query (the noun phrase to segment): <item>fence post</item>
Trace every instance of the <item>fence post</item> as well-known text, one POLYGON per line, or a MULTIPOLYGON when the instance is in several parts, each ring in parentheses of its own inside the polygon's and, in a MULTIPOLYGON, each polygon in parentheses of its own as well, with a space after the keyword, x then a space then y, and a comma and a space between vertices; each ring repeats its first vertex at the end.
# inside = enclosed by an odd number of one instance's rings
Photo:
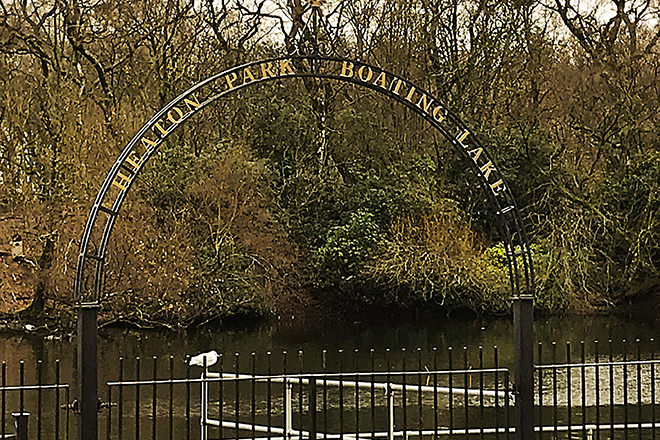
POLYGON ((531 440, 534 435, 534 423, 533 419, 534 409, 534 371, 533 348, 533 295, 521 295, 514 298, 513 302, 514 352, 514 385, 516 394, 515 415, 516 438, 520 440, 531 440))
POLYGON ((77 370, 79 389, 79 405, 80 411, 78 428, 80 440, 97 440, 98 428, 97 421, 98 409, 98 382, 97 338, 98 334, 97 319, 98 303, 80 303, 78 307, 77 352, 77 370))
POLYGON ((292 432, 292 402, 293 386, 289 379, 285 377, 285 385, 284 408, 284 419, 285 423, 284 436, 285 439, 290 439, 292 432))
MULTIPOLYGON (((200 436, 201 440, 208 440, 208 389, 207 372, 208 372, 206 364, 207 360, 206 357, 203 358, 204 370, 201 376, 200 405, 200 436)), ((220 420, 220 429, 222 429, 222 420, 220 420)))
POLYGON ((10 414, 14 417, 14 421, 16 436, 16 440, 28 440, 28 420, 30 413, 24 412, 15 412, 10 414))
POLYGON ((317 437, 317 385, 315 376, 310 376, 309 381, 309 401, 310 423, 310 433, 309 437, 311 440, 315 440, 317 437))
POLYGON ((388 417, 388 440, 394 440, 395 421, 394 419, 395 415, 394 406, 394 392, 392 388, 388 384, 387 393, 388 417))

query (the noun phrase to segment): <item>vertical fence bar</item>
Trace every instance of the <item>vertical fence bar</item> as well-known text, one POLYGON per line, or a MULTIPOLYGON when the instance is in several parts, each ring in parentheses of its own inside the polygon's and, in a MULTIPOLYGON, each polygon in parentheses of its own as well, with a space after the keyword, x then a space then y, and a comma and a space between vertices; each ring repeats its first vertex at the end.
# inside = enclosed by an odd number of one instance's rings
POLYGON ((37 369, 37 382, 38 386, 37 391, 37 439, 41 440, 42 436, 42 395, 43 375, 43 362, 40 360, 38 360, 36 365, 37 369))
MULTIPOLYGON (((141 393, 141 389, 139 383, 135 387, 136 391, 135 392, 135 439, 140 439, 140 409, 141 393)), ((141 372, 141 360, 139 356, 136 359, 136 382, 140 382, 141 372)))
POLYGON ((339 354, 339 426, 340 438, 343 438, 344 430, 344 397, 343 378, 344 364, 343 360, 343 355, 344 351, 340 349, 338 352, 339 354))
POLYGON ((174 417, 174 382, 173 384, 174 376, 174 356, 170 355, 169 358, 169 379, 170 383, 168 385, 169 398, 168 401, 168 430, 169 440, 173 440, 174 417))
POLYGON ((626 339, 623 339, 623 400, 624 422, 624 438, 628 440, 628 424, 629 420, 628 403, 628 373, 627 356, 628 348, 626 339))
POLYGON ((185 410, 186 418, 186 438, 189 439, 191 438, 191 385, 190 381, 191 377, 191 369, 189 356, 186 360, 186 393, 186 406, 185 410))
POLYGON ((553 387, 552 391, 553 395, 553 415, 554 435, 556 439, 558 436, 558 397, 557 374, 557 347, 556 342, 552 341, 552 377, 553 387))
POLYGON ((464 382, 463 386, 464 390, 464 418, 465 438, 468 439, 469 437, 468 429, 470 425, 469 424, 469 406, 468 391, 469 383, 471 380, 471 374, 467 372, 469 371, 468 356, 468 350, 465 345, 463 348, 463 358, 464 382))
MULTIPOLYGON (((70 430, 70 411, 66 410, 68 411, 65 411, 65 440, 69 440, 70 430)), ((67 387, 65 390, 65 402, 70 402, 70 389, 67 387)))
POLYGON ((202 369, 200 385, 200 440, 208 440, 208 408, 209 400, 208 373, 208 360, 206 356, 202 356, 202 369))
POLYGON ((292 431, 292 384, 288 378, 285 378, 285 388, 284 403, 285 409, 284 413, 285 437, 287 439, 291 437, 292 431))
POLYGON ((387 409, 388 431, 388 440, 394 440, 394 429, 395 423, 394 416, 395 418, 394 409, 394 394, 391 385, 391 371, 390 350, 388 347, 385 352, 386 360, 386 389, 387 409))
POLYGON ((309 404, 310 426, 309 430, 310 434, 309 439, 316 440, 318 431, 317 424, 317 379, 314 375, 310 376, 308 381, 309 385, 309 404))
POLYGON ((6 425, 6 391, 5 389, 7 385, 6 370, 7 365, 4 360, 1 365, 1 380, 0 385, 2 386, 1 397, 1 409, 2 413, 0 415, 0 422, 1 424, 0 429, 3 439, 6 435, 5 427, 6 425))
POLYGON ((448 347, 448 377, 448 386, 449 390, 448 396, 449 402, 449 432, 450 438, 453 434, 454 421, 453 406, 453 359, 452 355, 453 351, 452 347, 448 347))
MULTIPOLYGON (((499 361, 498 346, 493 346, 493 358, 495 370, 494 375, 494 386, 495 390, 494 407, 494 417, 496 430, 495 433, 495 439, 499 440, 500 437, 499 434, 500 423, 499 416, 499 361)), ((508 400, 508 395, 504 398, 508 400)))
POLYGON ((372 347, 370 350, 370 363, 371 369, 370 382, 371 380, 370 389, 370 395, 371 417, 371 429, 372 439, 375 439, 376 426, 375 409, 375 361, 374 357, 375 357, 374 349, 372 347))
POLYGON ((24 377, 25 376, 24 371, 24 362, 22 359, 19 363, 19 387, 20 385, 19 394, 19 406, 20 412, 21 414, 25 412, 24 407, 24 388, 23 388, 25 384, 24 377))
POLYGON ((291 384, 286 376, 287 372, 287 351, 283 351, 282 366, 282 370, 284 378, 283 385, 283 414, 284 432, 284 436, 285 440, 290 438, 291 422, 291 384))
POLYGON ((636 352, 638 364, 637 365, 637 391, 638 415, 637 419, 638 427, 638 440, 642 440, 642 431, 641 427, 642 419, 642 389, 641 360, 640 343, 640 339, 636 339, 636 352))
POLYGON ((267 432, 269 438, 272 434, 272 378, 271 380, 272 372, 272 353, 269 351, 266 353, 267 357, 266 365, 267 369, 267 376, 268 376, 266 384, 267 392, 267 412, 266 416, 267 420, 268 431, 267 432))
POLYGON ((359 413, 360 409, 359 402, 359 383, 358 385, 359 379, 359 350, 355 348, 354 353, 354 371, 356 372, 355 381, 355 426, 355 431, 356 439, 359 439, 359 431, 360 433, 359 424, 360 418, 359 413))
POLYGON ((438 403, 438 389, 437 376, 438 366, 437 351, 437 347, 433 347, 433 383, 434 388, 433 399, 433 404, 434 412, 433 410, 434 418, 434 440, 438 440, 438 410, 439 412, 438 403))
POLYGON ((60 381, 60 360, 56 358, 55 363, 55 383, 57 387, 55 391, 54 418, 55 425, 54 428, 54 438, 59 440, 60 436, 60 419, 59 415, 60 407, 60 387, 59 389, 60 381))
MULTIPOLYGON (((599 344, 598 340, 594 340, 594 362, 596 365, 594 369, 595 393, 595 423, 598 427, 600 424, 600 377, 599 356, 599 344)), ((596 440, 600 440, 600 433, 601 429, 597 428, 595 434, 596 432, 596 440)))
POLYGON ((402 425, 403 439, 407 438, 407 429, 408 425, 407 414, 407 392, 406 388, 407 382, 407 377, 406 373, 407 369, 406 363, 406 348, 401 348, 402 358, 402 411, 403 411, 402 415, 403 419, 402 425))
POLYGON ((157 379, 157 356, 152 356, 152 378, 153 382, 152 387, 152 410, 151 414, 152 418, 152 439, 154 440, 156 439, 157 425, 157 387, 156 383, 157 379))
POLYGON ((418 437, 421 438, 421 434, 423 425, 422 400, 422 355, 421 348, 417 347, 417 355, 418 387, 418 437))
MULTIPOLYGON (((650 365, 651 370, 650 372, 651 390, 650 388, 651 397, 650 395, 651 403, 651 420, 653 420, 652 430, 651 435, 652 440, 656 440, 656 403, 655 390, 656 392, 655 383, 655 368, 657 364, 654 363, 650 365)), ((655 359, 655 355, 654 338, 650 338, 651 352, 651 359, 655 359)))
POLYGON ((506 390, 505 407, 505 412, 506 434, 506 440, 510 439, 511 433, 510 409, 510 402, 509 395, 513 390, 511 389, 509 373, 507 369, 504 373, 505 377, 504 376, 504 381, 506 385, 505 390, 506 390))
POLYGON ((106 439, 110 440, 112 432, 112 387, 108 385, 107 388, 107 407, 106 432, 106 439))
POLYGON ((123 357, 119 357, 119 377, 118 400, 118 440, 123 440, 123 393, 124 384, 123 386, 124 374, 124 362, 123 357))
POLYGON ((480 345, 478 348, 479 376, 479 387, 480 393, 479 397, 480 415, 480 438, 483 440, 484 438, 484 427, 485 423, 484 416, 484 387, 483 364, 483 346, 480 345))
POLYGON ((572 435, 572 400, 571 396, 572 392, 571 369, 570 365, 571 363, 571 344, 567 340, 566 345, 566 360, 565 364, 567 364, 566 371, 566 380, 567 414, 567 419, 568 431, 569 439, 572 435))
MULTIPOLYGON (((585 365, 586 361, 585 350, 585 342, 581 340, 580 345, 580 360, 582 365, 580 373, 581 373, 581 398, 582 420, 582 437, 586 439, 587 435, 587 431, 586 427, 587 421, 587 411, 586 398, 587 394, 586 385, 586 369, 585 365)), ((597 384, 594 385, 597 387, 597 384)))
POLYGON ((304 414, 303 403, 304 387, 303 380, 304 362, 303 351, 299 349, 298 354, 298 391, 298 407, 299 423, 298 432, 301 433, 303 428, 303 412, 304 414))
POLYGON ((386 394, 387 394, 387 400, 388 422, 388 440, 394 440, 395 436, 395 422, 394 399, 394 392, 390 384, 388 383, 386 394))
POLYGON ((323 401, 324 433, 324 440, 327 439, 328 433, 328 419, 327 415, 328 411, 327 376, 327 350, 323 349, 322 352, 322 369, 324 378, 323 381, 323 401))
MULTIPOLYGON (((538 368, 538 423, 539 429, 538 438, 541 439, 543 438, 543 432, 542 428, 544 423, 543 416, 543 381, 544 371, 542 368, 538 368)), ((537 361, 539 365, 542 365, 543 343, 539 342, 537 346, 537 353, 538 359, 537 361)))
POLYGON ((235 433, 237 440, 240 436, 239 422, 240 410, 240 382, 239 378, 240 370, 239 366, 240 358, 238 351, 235 354, 235 414, 235 433))
POLYGON ((220 439, 223 439, 224 429, 222 423, 224 419, 224 382, 225 384, 224 375, 224 357, 221 352, 218 357, 218 367, 219 375, 218 400, 218 417, 220 424, 218 431, 220 439))
POLYGON ((612 339, 608 339, 609 363, 610 361, 609 370, 609 381, 610 403, 610 427, 611 439, 615 439, 615 428, 614 424, 615 420, 615 411, 614 388, 614 371, 612 363, 613 361, 612 339))
POLYGON ((11 414, 14 418, 14 423, 16 430, 16 440, 28 440, 28 416, 25 412, 24 403, 24 391, 23 387, 25 386, 25 364, 22 359, 19 363, 19 382, 20 388, 19 392, 20 398, 20 412, 11 414))
POLYGON ((251 356, 251 371, 252 377, 250 385, 251 385, 251 409, 252 435, 252 439, 255 439, 256 435, 255 426, 256 428, 256 382, 255 378, 256 374, 256 353, 252 351, 251 356))

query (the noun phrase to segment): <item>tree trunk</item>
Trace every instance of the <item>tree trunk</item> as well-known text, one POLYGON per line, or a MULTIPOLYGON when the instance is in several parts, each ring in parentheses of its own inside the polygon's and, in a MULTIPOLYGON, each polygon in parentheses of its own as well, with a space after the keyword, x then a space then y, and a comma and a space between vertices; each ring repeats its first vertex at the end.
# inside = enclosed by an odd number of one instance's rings
POLYGON ((30 305, 25 309, 20 312, 20 318, 34 318, 41 315, 43 312, 45 304, 46 294, 50 278, 50 270, 54 257, 54 247, 55 243, 52 237, 49 236, 46 240, 43 250, 38 262, 37 282, 34 291, 34 296, 30 305))

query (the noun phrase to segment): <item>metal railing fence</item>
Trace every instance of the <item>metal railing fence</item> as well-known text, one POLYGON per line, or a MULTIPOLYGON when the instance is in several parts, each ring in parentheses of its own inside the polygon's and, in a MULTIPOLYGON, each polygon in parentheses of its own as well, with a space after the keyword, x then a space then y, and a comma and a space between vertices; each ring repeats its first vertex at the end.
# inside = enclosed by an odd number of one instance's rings
POLYGON ((585 342, 581 342, 577 350, 568 342, 563 348, 552 342, 549 352, 540 342, 537 349, 537 359, 543 359, 549 355, 551 361, 537 366, 535 384, 536 394, 535 403, 537 414, 536 422, 539 439, 581 438, 598 439, 656 439, 660 430, 660 413, 657 409, 659 398, 655 390, 659 387, 660 360, 655 358, 653 350, 642 356, 640 340, 635 340, 632 354, 627 340, 623 340, 620 353, 614 352, 612 339, 603 344, 595 340, 591 351, 591 359, 587 359, 585 342), (544 426, 541 431, 537 426, 544 426))
MULTIPOLYGON (((221 438, 280 439, 381 439, 430 438, 500 439, 515 438, 514 417, 515 397, 508 365, 501 362, 499 348, 470 350, 462 349, 335 351, 323 351, 311 356, 303 351, 241 355, 237 353, 220 354, 216 363, 206 368, 188 366, 188 357, 176 356, 106 360, 102 368, 104 386, 99 405, 99 438, 123 440, 142 439, 217 439, 221 438)), ((652 339, 650 349, 637 341, 570 345, 539 344, 536 351, 534 424, 537 439, 621 439, 656 440, 660 429, 658 392, 660 367, 652 339)), ((3 361, 0 373, 0 438, 17 438, 14 414, 27 424, 29 439, 56 439, 76 437, 76 426, 69 421, 78 408, 64 382, 59 360, 47 367, 39 361, 32 370, 20 361, 15 369, 3 361)))
POLYGON ((465 408, 465 421, 458 426, 469 426, 470 407, 479 407, 473 416, 474 429, 494 432, 494 428, 487 428, 487 424, 502 425, 500 418, 507 418, 514 393, 499 381, 497 375, 507 380, 508 369, 491 369, 439 371, 420 371, 356 372, 276 376, 261 376, 225 374, 206 372, 201 375, 201 440, 209 439, 208 427, 233 429, 236 437, 240 437, 242 431, 254 438, 257 433, 275 434, 288 438, 399 438, 464 434, 465 428, 453 427, 452 413, 461 407, 465 408), (258 385, 269 385, 282 390, 281 407, 276 407, 275 416, 281 415, 281 425, 274 427, 267 411, 266 424, 258 422, 257 416, 247 423, 243 422, 209 418, 209 407, 213 406, 209 389, 214 382, 219 386, 232 386, 232 382, 250 382, 255 417, 259 411, 255 390, 258 385), (439 384, 451 382, 452 375, 464 378, 473 375, 479 378, 479 388, 468 388, 469 379, 452 387, 439 384), (317 417, 319 413, 324 415, 339 410, 339 423, 329 424, 326 416, 321 424, 317 417), (494 389, 484 389, 485 376, 493 376, 494 389), (294 413, 298 419, 298 428, 294 424, 294 413), (451 422, 446 426, 447 416, 451 422))
POLYGON ((61 381, 61 369, 60 362, 56 361, 52 367, 52 377, 50 382, 45 378, 44 363, 38 360, 34 374, 33 384, 26 383, 25 361, 19 361, 16 380, 12 385, 8 377, 8 366, 6 362, 0 363, 0 439, 16 439, 21 440, 29 438, 48 439, 68 439, 70 430, 70 415, 67 409, 70 398, 70 390, 69 385, 61 381), (30 418, 34 422, 29 424, 30 418))

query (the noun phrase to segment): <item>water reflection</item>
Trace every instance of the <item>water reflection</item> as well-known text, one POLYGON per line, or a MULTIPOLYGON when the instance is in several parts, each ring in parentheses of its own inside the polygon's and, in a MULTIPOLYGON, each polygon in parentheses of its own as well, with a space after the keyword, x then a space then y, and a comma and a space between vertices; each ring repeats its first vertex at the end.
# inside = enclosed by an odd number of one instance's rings
MULTIPOLYGON (((226 354, 239 352, 243 354, 302 350, 306 353, 317 354, 323 349, 333 352, 342 349, 349 353, 354 350, 367 351, 372 348, 379 352, 389 348, 396 350, 406 347, 410 352, 420 347, 425 353, 437 346, 443 353, 447 347, 454 347, 457 353, 463 347, 470 347, 470 363, 476 362, 476 347, 482 346, 489 350, 498 345, 501 364, 509 367, 512 362, 512 324, 509 318, 487 319, 463 319, 439 317, 435 320, 397 324, 392 322, 370 323, 327 322, 293 326, 280 323, 228 328, 195 328, 184 332, 142 331, 115 328, 101 330, 99 344, 100 364, 103 376, 104 362, 115 361, 120 357, 128 358, 157 356, 161 358, 173 355, 179 358, 213 349, 226 354)), ((641 355, 649 355, 654 348, 648 341, 657 336, 658 329, 653 321, 644 321, 613 316, 568 316, 536 319, 535 326, 536 340, 544 345, 542 359, 543 363, 552 362, 552 342, 557 341, 557 359, 564 361, 566 354, 565 342, 571 342, 574 361, 580 358, 580 341, 586 341, 585 358, 593 360, 595 352, 594 340, 600 340, 601 357, 608 350, 607 341, 612 338, 614 352, 621 357, 626 338, 626 350, 635 356, 637 348, 634 341, 640 339, 641 355)), ((39 360, 50 366, 56 359, 61 359, 63 377, 70 376, 75 362, 75 339, 53 339, 38 335, 1 334, 0 358, 10 366, 22 360, 29 366, 39 360)), ((26 368, 26 381, 34 372, 34 368, 26 368)))

